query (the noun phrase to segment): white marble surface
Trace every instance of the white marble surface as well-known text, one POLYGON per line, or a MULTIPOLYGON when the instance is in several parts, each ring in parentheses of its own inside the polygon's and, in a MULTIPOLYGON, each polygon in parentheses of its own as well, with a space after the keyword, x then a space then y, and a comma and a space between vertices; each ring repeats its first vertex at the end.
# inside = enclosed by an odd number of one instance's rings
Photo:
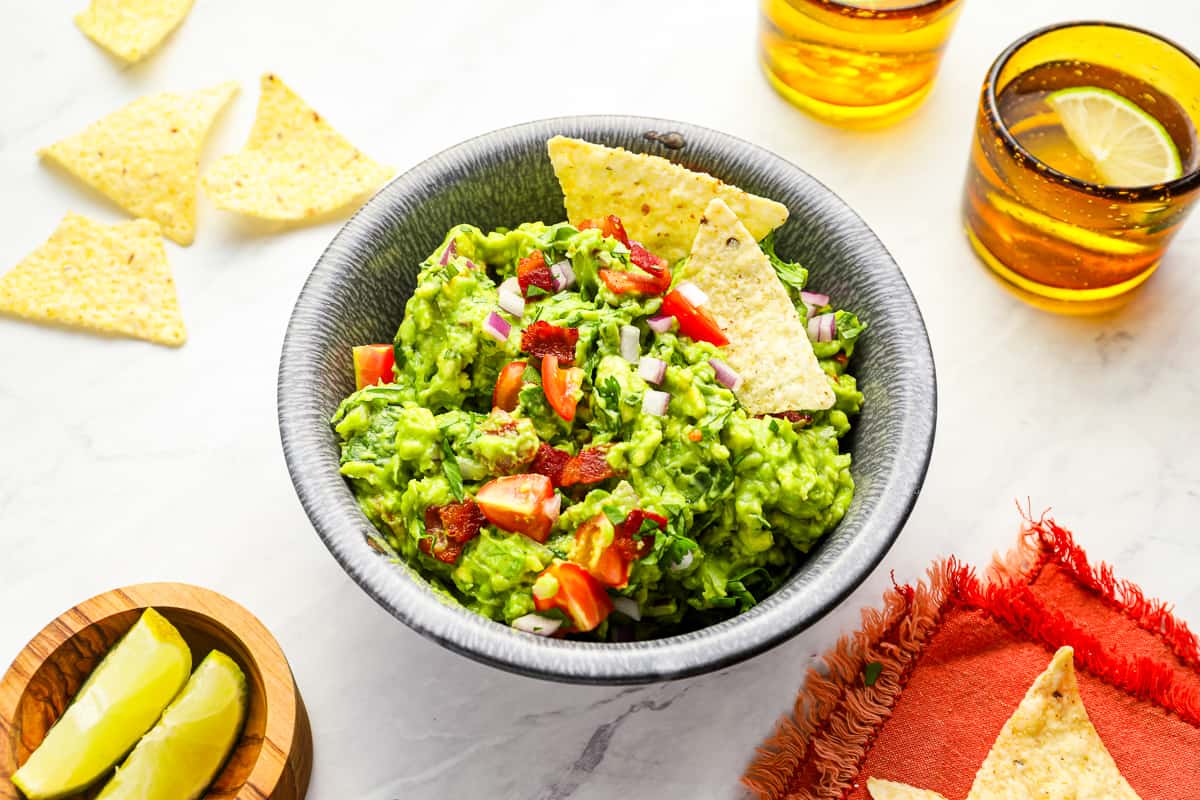
POLYGON ((46 621, 79 600, 117 585, 159 579, 196 582, 226 593, 254 610, 276 634, 289 656, 311 714, 317 746, 312 798, 738 797, 737 778, 755 746, 785 710, 813 657, 855 624, 859 607, 876 602, 890 578, 916 579, 931 559, 952 552, 978 564, 1014 540, 1016 496, 1053 509, 1090 550, 1200 622, 1200 538, 1200 361, 1193 343, 1200 295, 1200 218, 1184 229, 1159 272, 1124 311, 1095 320, 1049 316, 1014 301, 977 265, 960 231, 958 205, 976 94, 991 58, 1018 35, 1045 23, 1074 18, 1108 18, 1142 24, 1200 49, 1200 21, 1189 0, 1007 0, 969 0, 932 97, 915 117, 882 132, 852 134, 817 125, 776 97, 759 77, 754 58, 756 15, 753 2, 417 2, 286 0, 201 0, 174 39, 148 63, 122 70, 76 31, 69 17, 85 2, 0 4, 0 267, 9 267, 38 245, 70 208, 115 222, 123 213, 38 163, 34 151, 143 93, 239 79, 244 93, 220 122, 204 161, 240 146, 253 116, 259 74, 275 70, 367 152, 402 169, 464 138, 518 121, 577 112, 640 112, 709 125, 762 144, 808 169, 857 208, 895 254, 922 305, 937 360, 941 391, 938 441, 924 493, 905 531, 882 565, 843 606, 805 634, 750 663, 706 677, 646 688, 608 689, 552 685, 483 668, 419 637, 378 607, 346 577, 312 532, 285 473, 276 427, 274 386, 279 348, 292 301, 338 223, 278 232, 247 224, 201 202, 198 238, 190 249, 167 244, 191 338, 181 351, 0 320, 0 660, 5 663, 46 621))

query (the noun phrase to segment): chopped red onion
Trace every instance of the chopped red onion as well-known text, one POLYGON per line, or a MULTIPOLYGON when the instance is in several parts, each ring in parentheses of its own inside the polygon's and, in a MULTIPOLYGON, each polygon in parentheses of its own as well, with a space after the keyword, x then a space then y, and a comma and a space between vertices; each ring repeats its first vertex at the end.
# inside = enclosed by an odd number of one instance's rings
POLYGON ((631 363, 637 363, 640 351, 640 332, 636 327, 629 325, 622 325, 620 329, 620 352, 623 358, 631 363))
POLYGON ((710 359, 709 363, 714 369, 717 379, 722 385, 731 390, 736 388, 741 380, 740 375, 720 359, 710 359))
POLYGON ((639 362, 638 374, 643 380, 656 385, 660 384, 664 381, 667 364, 664 360, 649 356, 642 356, 639 362))
POLYGON ((657 333, 665 333, 671 330, 675 322, 675 316, 660 314, 648 318, 646 321, 649 328, 657 333))
POLYGON ((551 266, 550 269, 554 277, 555 291, 562 291, 574 285, 576 278, 571 264, 569 260, 565 259, 551 266))
POLYGON ((466 259, 464 265, 468 270, 478 269, 478 266, 474 262, 469 259, 466 259))
POLYGON ((518 318, 522 317, 525 307, 525 299, 519 294, 515 294, 507 290, 507 287, 502 285, 498 295, 498 303, 499 307, 518 318))
POLYGON ((688 550, 680 560, 674 564, 670 565, 669 569, 674 572, 680 572, 689 568, 692 564, 694 560, 694 555, 692 550, 688 550))
POLYGON ((660 391, 648 389, 643 395, 642 412, 654 416, 664 416, 667 414, 670 398, 670 394, 660 391))
POLYGON ((615 610, 636 621, 641 621, 641 612, 638 604, 633 598, 627 597, 615 597, 612 601, 615 610))
POLYGON ((828 305, 830 301, 830 297, 824 294, 802 291, 800 297, 803 304, 810 309, 822 308, 828 305))
POLYGON ((807 329, 808 335, 811 340, 820 343, 832 342, 836 335, 836 318, 834 313, 827 313, 819 315, 808 320, 807 329))
POLYGON ((524 632, 542 636, 549 636, 556 632, 561 624, 560 620, 532 613, 516 618, 512 623, 513 628, 524 632))
POLYGON ((457 254, 456 240, 452 239, 445 249, 439 262, 439 266, 446 266, 451 258, 455 257, 457 254))
POLYGON ((690 281, 685 280, 676 286, 676 290, 687 300, 694 306, 702 306, 708 302, 708 297, 697 285, 690 281))
POLYGON ((483 324, 483 332, 487 334, 501 343, 506 343, 511 332, 511 325, 498 314, 495 312, 491 312, 483 324))

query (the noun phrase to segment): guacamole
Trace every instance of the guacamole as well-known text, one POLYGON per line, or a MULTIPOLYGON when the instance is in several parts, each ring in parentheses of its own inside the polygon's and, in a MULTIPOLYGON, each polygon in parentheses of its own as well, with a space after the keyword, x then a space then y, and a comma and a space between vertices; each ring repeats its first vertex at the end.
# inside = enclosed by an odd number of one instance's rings
POLYGON ((614 216, 601 224, 533 223, 486 233, 470 225, 455 226, 424 264, 391 348, 375 346, 384 370, 344 400, 331 421, 341 442, 341 470, 378 534, 377 547, 412 566, 434 586, 474 612, 533 633, 580 636, 609 641, 650 638, 706 625, 749 608, 779 586, 819 539, 842 519, 854 491, 849 455, 839 447, 864 399, 847 367, 862 323, 805 291, 806 270, 776 258, 769 238, 761 244, 804 321, 821 316, 837 323, 825 332, 818 323, 813 350, 835 396, 831 408, 751 417, 737 400, 737 378, 723 361, 720 340, 703 308, 703 295, 686 286, 686 257, 670 266, 628 238, 614 216))

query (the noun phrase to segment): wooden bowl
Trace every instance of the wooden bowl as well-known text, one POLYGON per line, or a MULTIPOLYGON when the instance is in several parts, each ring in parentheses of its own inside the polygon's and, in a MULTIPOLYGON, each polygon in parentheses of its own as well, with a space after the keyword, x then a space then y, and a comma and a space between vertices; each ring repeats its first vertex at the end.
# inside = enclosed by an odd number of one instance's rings
MULTIPOLYGON (((244 729, 232 755, 205 795, 206 800, 301 800, 306 793, 312 765, 312 738, 308 717, 288 663, 276 640, 256 617, 232 600, 207 589, 180 583, 148 583, 112 590, 77 605, 46 626, 18 655, 0 683, 0 800, 18 800, 22 797, 11 781, 11 776, 37 746, 104 655, 138 619, 145 608, 154 607, 177 628, 192 650, 194 664, 198 664, 211 649, 220 649, 236 661, 246 674, 250 700, 244 729)), ((92 798, 100 791, 98 786, 74 797, 92 798)))

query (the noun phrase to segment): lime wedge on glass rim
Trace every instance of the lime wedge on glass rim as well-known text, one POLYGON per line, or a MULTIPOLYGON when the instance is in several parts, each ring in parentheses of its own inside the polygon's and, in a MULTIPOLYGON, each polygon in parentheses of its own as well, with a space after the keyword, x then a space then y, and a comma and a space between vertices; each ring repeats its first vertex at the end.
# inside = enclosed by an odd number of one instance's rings
POLYGON ((200 664, 184 688, 163 713, 161 719, 142 739, 98 796, 97 800, 193 800, 201 796, 217 774, 238 739, 245 717, 247 705, 247 683, 243 672, 230 657, 214 649, 200 664))
POLYGON ((1107 184, 1122 187, 1137 187, 1164 183, 1179 178, 1183 171, 1180 157, 1173 140, 1158 120, 1134 103, 1110 90, 1093 87, 1076 87, 1052 92, 1045 100, 1058 115, 1070 141, 1092 164, 1107 184))
POLYGON ((103 658, 39 746, 11 779, 29 800, 48 800, 74 794, 104 776, 157 721, 163 710, 184 685, 191 670, 191 650, 172 624, 153 609, 147 609, 137 622, 103 658))

